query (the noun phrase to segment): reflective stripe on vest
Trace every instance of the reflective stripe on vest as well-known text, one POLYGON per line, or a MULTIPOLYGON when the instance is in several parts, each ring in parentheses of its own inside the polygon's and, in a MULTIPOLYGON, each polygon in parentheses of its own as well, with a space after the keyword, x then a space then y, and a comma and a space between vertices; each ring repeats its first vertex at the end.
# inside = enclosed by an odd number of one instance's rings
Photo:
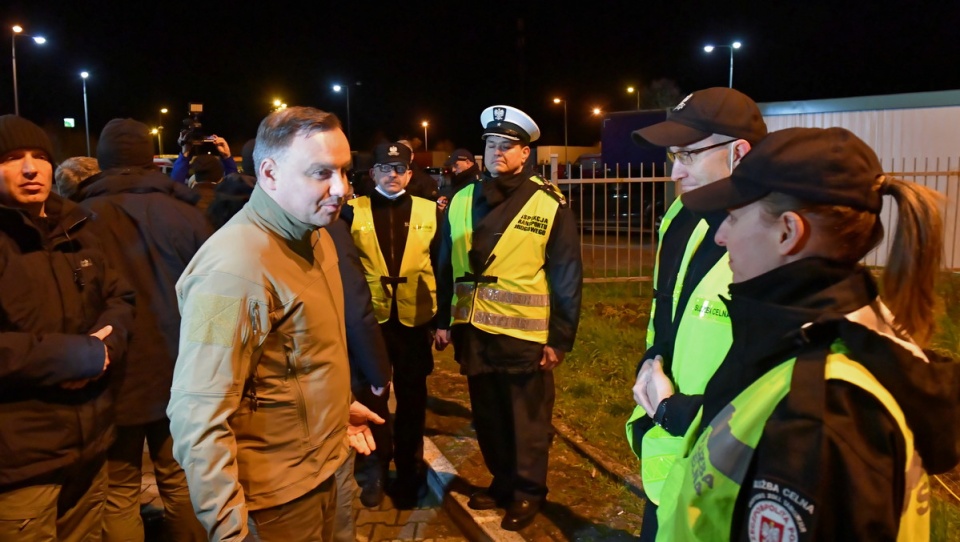
MULTIPOLYGON (((548 333, 550 309, 550 295, 544 267, 547 241, 551 232, 559 203, 543 190, 537 190, 512 220, 495 246, 486 269, 473 271, 470 267, 468 254, 472 247, 473 226, 472 222, 474 183, 458 191, 451 202, 448 212, 452 240, 451 261, 456 282, 451 307, 451 321, 453 325, 469 323, 481 330, 545 344, 548 333)), ((532 176, 531 181, 543 185, 546 181, 532 176)))
MULTIPOLYGON (((715 417, 699 436, 695 438, 701 423, 702 408, 684 439, 684 452, 671 470, 661 495, 661 504, 658 510, 658 541, 729 540, 735 506, 765 424, 776 407, 789 391, 796 358, 773 368, 742 392, 715 417)), ((847 357, 844 346, 838 340, 826 360, 825 378, 846 381, 870 393, 882 403, 897 423, 904 438, 907 455, 905 459, 906 490, 897 541, 929 539, 929 483, 914 447, 913 435, 898 404, 890 394, 863 366, 847 357)))
POLYGON ((354 208, 354 218, 351 228, 351 234, 360 254, 360 258, 371 294, 375 316, 380 324, 389 320, 392 302, 396 300, 398 320, 406 326, 413 327, 428 323, 436 312, 436 285, 430 258, 430 244, 437 231, 436 206, 432 201, 413 196, 407 237, 401 261, 398 280, 391 282, 389 274, 374 227, 371 199, 366 196, 347 201, 354 208))
MULTIPOLYGON (((732 280, 728 254, 724 253, 694 288, 679 316, 670 371, 672 380, 677 391, 689 395, 703 394, 707 383, 722 362, 732 342, 731 326, 725 305, 719 296, 728 296, 728 288, 732 280)), ((672 435, 660 427, 653 427, 644 434, 638 448, 629 424, 636 418, 632 417, 627 426, 627 437, 633 451, 641 459, 641 473, 644 491, 652 503, 659 504, 662 487, 672 465, 683 448, 683 438, 672 435)), ((689 238, 677 277, 673 295, 673 320, 677 319, 677 303, 689 264, 702 242, 714 242, 705 238, 709 225, 701 219, 689 238)), ((682 207, 677 199, 667 212, 671 221, 682 207)), ((647 339, 653 334, 653 306, 647 339)), ((661 239, 669 223, 665 216, 661 231, 661 239)))

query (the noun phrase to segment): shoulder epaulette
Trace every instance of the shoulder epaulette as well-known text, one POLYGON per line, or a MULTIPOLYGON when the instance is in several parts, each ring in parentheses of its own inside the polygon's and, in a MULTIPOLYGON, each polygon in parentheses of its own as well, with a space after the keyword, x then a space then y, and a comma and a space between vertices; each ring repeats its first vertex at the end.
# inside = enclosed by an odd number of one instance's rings
POLYGON ((558 187, 548 181, 537 175, 533 175, 530 180, 538 184, 540 189, 546 192, 558 202, 561 208, 566 208, 568 204, 567 200, 558 187))

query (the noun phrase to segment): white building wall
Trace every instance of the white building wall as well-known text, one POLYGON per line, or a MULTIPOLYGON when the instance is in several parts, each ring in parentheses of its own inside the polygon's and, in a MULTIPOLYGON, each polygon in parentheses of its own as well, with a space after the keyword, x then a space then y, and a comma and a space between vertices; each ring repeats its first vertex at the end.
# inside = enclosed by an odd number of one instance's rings
MULTIPOLYGON (((960 147, 960 106, 935 107, 857 111, 841 111, 777 114, 767 114, 764 118, 770 131, 793 127, 843 127, 853 132, 867 143, 877 152, 885 171, 899 177, 917 182, 940 192, 945 198, 945 222, 944 265, 955 270, 960 269, 960 147)), ((896 220, 896 206, 891 197, 886 197, 882 217, 887 235, 879 247, 866 258, 868 265, 884 265, 891 243, 896 220)))

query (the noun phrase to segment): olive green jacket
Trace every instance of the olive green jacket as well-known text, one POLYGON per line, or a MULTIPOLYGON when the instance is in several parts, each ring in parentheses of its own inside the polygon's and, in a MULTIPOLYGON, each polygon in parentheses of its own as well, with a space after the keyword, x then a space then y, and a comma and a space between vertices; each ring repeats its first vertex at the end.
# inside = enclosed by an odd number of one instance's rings
POLYGON ((247 205, 201 247, 176 285, 182 321, 180 344, 168 409, 174 443, 174 456, 186 472, 193 507, 213 540, 241 540, 247 533, 247 511, 279 506, 303 495, 331 476, 347 457, 346 430, 350 397, 350 376, 345 339, 343 290, 334 246, 328 233, 294 219, 257 187, 247 205))

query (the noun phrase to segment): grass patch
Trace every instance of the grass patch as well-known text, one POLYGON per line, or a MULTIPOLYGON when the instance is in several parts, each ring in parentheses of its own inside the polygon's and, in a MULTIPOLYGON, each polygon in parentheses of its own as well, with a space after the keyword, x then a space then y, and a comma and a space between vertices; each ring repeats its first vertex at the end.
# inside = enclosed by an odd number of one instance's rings
MULTIPOLYGON (((628 446, 624 433, 624 424, 635 406, 631 391, 637 364, 645 348, 646 327, 649 319, 650 282, 637 283, 605 283, 584 285, 581 317, 576 346, 556 372, 557 391, 556 414, 594 445, 602 449, 623 464, 639 467, 639 463, 628 446)), ((960 347, 960 274, 945 273, 937 289, 943 301, 938 319, 940 329, 930 345, 934 348, 957 357, 960 347)), ((932 504, 932 540, 955 540, 960 528, 960 502, 936 480, 930 479, 933 487, 932 504)), ((960 469, 939 478, 956 494, 960 496, 960 469)))

